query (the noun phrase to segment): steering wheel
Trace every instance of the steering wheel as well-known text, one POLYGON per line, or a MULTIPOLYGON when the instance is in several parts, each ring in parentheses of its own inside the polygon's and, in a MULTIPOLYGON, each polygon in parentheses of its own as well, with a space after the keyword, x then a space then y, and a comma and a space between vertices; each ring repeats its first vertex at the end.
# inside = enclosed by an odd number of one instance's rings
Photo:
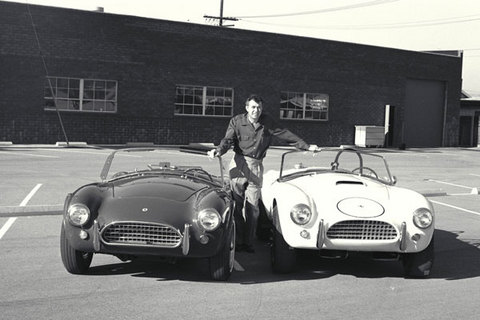
POLYGON ((186 175, 190 173, 191 175, 193 172, 193 176, 196 177, 198 172, 199 173, 206 175, 210 181, 214 182, 213 178, 208 172, 203 169, 199 168, 191 168, 184 171, 183 174, 186 175))
MULTIPOLYGON (((363 167, 363 170, 364 174, 374 177, 378 179, 378 176, 376 172, 372 169, 368 167, 363 167), (367 173, 364 172, 367 171, 367 173)), ((358 167, 353 170, 352 169, 352 173, 360 172, 360 167, 358 167)))

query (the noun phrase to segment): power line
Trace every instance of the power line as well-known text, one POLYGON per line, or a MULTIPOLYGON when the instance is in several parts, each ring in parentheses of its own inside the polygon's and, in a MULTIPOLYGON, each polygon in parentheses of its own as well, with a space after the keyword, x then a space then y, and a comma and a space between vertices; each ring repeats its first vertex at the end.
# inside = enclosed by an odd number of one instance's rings
POLYGON ((449 24, 469 22, 480 20, 480 14, 466 16, 449 18, 429 20, 408 22, 388 24, 357 25, 339 25, 307 26, 297 25, 279 24, 263 22, 253 21, 246 19, 242 19, 242 21, 247 23, 267 25, 275 26, 296 28, 317 29, 345 30, 349 30, 368 29, 386 29, 405 28, 424 27, 428 26, 449 24))
POLYGON ((371 6, 379 5, 392 2, 396 2, 400 0, 376 0, 372 1, 356 4, 330 8, 316 10, 299 12, 293 13, 275 14, 267 15, 245 16, 238 16, 237 19, 241 19, 266 18, 287 17, 291 16, 306 15, 322 13, 328 12, 348 10, 349 9, 353 9, 371 6))

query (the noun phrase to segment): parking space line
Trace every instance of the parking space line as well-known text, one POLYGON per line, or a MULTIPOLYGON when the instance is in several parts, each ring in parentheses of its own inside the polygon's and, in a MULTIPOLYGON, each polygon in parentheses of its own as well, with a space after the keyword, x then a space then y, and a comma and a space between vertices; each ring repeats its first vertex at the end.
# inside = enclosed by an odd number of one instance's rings
POLYGON ((26 206, 26 205, 42 185, 43 184, 37 184, 24 199, 21 203, 20 206, 26 206))
POLYGON ((462 211, 469 213, 475 214, 480 216, 480 212, 478 212, 466 209, 459 207, 444 203, 432 200, 430 200, 430 201, 439 205, 445 206, 448 207, 462 211))
POLYGON ((4 235, 13 224, 17 218, 16 217, 12 217, 11 219, 10 217, 0 230, 0 240, 4 235))
MULTIPOLYGON (((20 204, 20 207, 25 207, 30 200, 42 185, 43 184, 37 184, 23 200, 20 204)), ((0 230, 0 239, 2 238, 12 225, 13 225, 17 218, 16 217, 12 217, 7 220, 7 221, 2 227, 0 230)))
POLYGON ((472 189, 474 188, 462 185, 455 184, 447 182, 431 179, 427 179, 427 181, 435 182, 438 183, 452 186, 468 189, 472 189))

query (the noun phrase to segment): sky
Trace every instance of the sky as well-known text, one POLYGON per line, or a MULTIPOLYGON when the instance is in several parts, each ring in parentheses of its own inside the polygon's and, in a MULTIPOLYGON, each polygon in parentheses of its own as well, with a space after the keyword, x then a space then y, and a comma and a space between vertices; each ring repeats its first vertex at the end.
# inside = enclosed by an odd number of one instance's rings
MULTIPOLYGON (((235 21, 225 20, 224 27, 301 36, 416 51, 449 50, 463 50, 462 90, 475 97, 480 97, 480 38, 477 33, 480 28, 480 0, 290 0, 223 0, 223 16, 239 19, 235 21)), ((220 17, 222 0, 35 0, 21 1, 1 0, 12 2, 35 4, 94 11, 101 6, 105 13, 110 13, 209 25, 218 25, 219 20, 206 18, 204 16, 220 17)))

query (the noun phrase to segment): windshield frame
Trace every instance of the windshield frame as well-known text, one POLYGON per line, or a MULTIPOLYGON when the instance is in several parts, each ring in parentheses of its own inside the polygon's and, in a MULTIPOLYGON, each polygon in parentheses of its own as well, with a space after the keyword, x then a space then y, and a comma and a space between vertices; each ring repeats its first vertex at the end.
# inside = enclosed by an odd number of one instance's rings
POLYGON ((356 175, 372 179, 388 185, 394 185, 396 182, 396 178, 392 175, 386 159, 381 155, 374 153, 356 149, 357 148, 346 147, 334 147, 330 148, 322 148, 316 151, 309 151, 296 149, 285 152, 282 154, 278 181, 282 182, 290 180, 302 175, 314 174, 322 172, 330 172, 348 174, 356 175), (326 152, 324 151, 337 152, 331 164, 330 170, 328 170, 324 167, 316 169, 307 167, 305 171, 299 171, 291 173, 285 175, 285 164, 287 156, 294 153, 312 153, 314 157, 316 153, 326 152), (375 157, 383 163, 386 176, 386 179, 381 179, 370 174, 366 174, 364 163, 364 156, 371 156, 375 157), (359 162, 359 169, 358 173, 344 169, 338 168, 338 164, 340 157, 344 152, 350 152, 357 155, 359 162))
MULTIPOLYGON (((144 148, 140 147, 130 148, 123 148, 115 150, 108 155, 102 168, 100 175, 100 179, 104 182, 120 179, 120 177, 114 178, 112 177, 108 178, 108 176, 111 166, 116 155, 123 152, 129 153, 134 152, 170 151, 177 151, 187 153, 203 155, 208 158, 207 151, 211 149, 195 147, 170 147, 161 146, 157 147, 152 147, 144 148)), ((211 181, 202 177, 196 177, 190 174, 186 175, 180 174, 185 172, 188 169, 199 169, 198 165, 193 165, 183 170, 181 169, 185 166, 180 166, 176 168, 168 168, 166 166, 164 171, 162 167, 154 168, 153 166, 148 170, 132 170, 121 177, 130 177, 140 174, 146 174, 151 172, 152 174, 159 173, 167 174, 177 172, 179 176, 183 176, 193 178, 197 178, 203 181, 213 184, 219 184, 215 180, 211 181)), ((227 184, 226 178, 224 175, 224 168, 221 156, 217 156, 220 170, 220 176, 213 176, 219 178, 221 186, 226 186, 227 184)))

